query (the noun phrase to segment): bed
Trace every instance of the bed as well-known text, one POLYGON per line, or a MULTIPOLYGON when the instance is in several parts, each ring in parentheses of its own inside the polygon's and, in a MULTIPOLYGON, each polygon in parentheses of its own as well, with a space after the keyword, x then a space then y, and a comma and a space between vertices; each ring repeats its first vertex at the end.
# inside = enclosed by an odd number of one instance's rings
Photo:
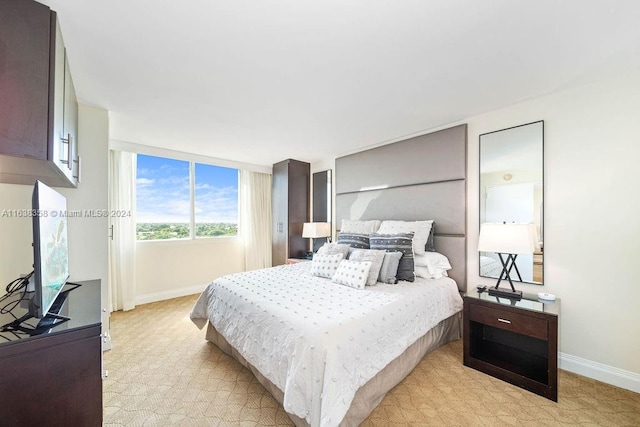
POLYGON ((348 220, 389 219, 403 221, 434 220, 434 249, 448 258, 453 266, 445 277, 377 285, 356 289, 313 274, 313 261, 230 275, 216 280, 201 294, 192 311, 191 318, 200 328, 207 326, 207 338, 248 368, 283 407, 297 426, 354 426, 360 424, 380 402, 388 391, 405 378, 427 353, 460 337, 461 292, 466 289, 466 124, 398 142, 336 159, 336 225, 348 220))
MULTIPOLYGON (((417 353, 460 337, 458 313, 462 310, 462 301, 455 282, 447 276, 436 280, 416 279, 414 283, 380 284, 362 290, 334 283, 329 279, 310 275, 311 261, 226 276, 213 282, 199 298, 191 314, 192 319, 200 328, 209 325, 208 338, 235 357, 242 356, 241 362, 259 376, 266 388, 271 391, 298 425, 329 426, 342 424, 358 425, 362 415, 352 414, 344 421, 358 390, 379 375, 375 380, 398 382, 414 364, 405 362, 401 356, 410 346, 432 331, 418 346, 417 353), (396 367, 386 374, 379 374, 396 359, 396 367)), ((354 404, 372 409, 370 399, 360 399, 354 404)))
POLYGON ((492 257, 486 256, 481 255, 479 259, 480 265, 480 276, 485 277, 491 277, 496 278, 500 277, 503 270, 502 264, 496 259, 492 257))

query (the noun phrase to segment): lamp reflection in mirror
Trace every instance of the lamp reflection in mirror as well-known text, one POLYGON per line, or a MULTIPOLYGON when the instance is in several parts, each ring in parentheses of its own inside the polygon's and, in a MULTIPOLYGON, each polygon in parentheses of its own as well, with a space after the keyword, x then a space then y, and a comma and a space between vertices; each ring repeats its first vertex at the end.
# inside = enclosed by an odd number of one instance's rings
POLYGON ((532 254, 536 246, 536 233, 535 224, 531 223, 483 223, 481 225, 478 246, 478 251, 483 252, 496 252, 502 264, 502 271, 495 286, 488 291, 489 295, 513 298, 518 299, 522 297, 522 292, 515 289, 511 277, 511 271, 515 270, 518 280, 523 281, 516 265, 516 259, 518 254, 532 254), (509 282, 511 289, 499 288, 500 284, 503 279, 509 282))
MULTIPOLYGON (((303 226, 302 237, 311 239, 318 238, 327 238, 327 242, 331 234, 331 224, 327 222, 313 222, 311 223, 304 223, 303 226)), ((314 252, 307 252, 306 258, 312 258, 314 252)))

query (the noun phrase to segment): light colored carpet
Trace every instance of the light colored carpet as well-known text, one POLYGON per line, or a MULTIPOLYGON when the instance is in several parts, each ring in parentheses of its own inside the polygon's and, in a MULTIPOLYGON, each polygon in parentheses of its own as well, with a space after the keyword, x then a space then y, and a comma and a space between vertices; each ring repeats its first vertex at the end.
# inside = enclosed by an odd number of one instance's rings
MULTIPOLYGON (((281 407, 245 368, 204 339, 204 331, 198 329, 187 317, 197 296, 191 296, 140 306, 131 311, 113 313, 111 319, 112 350, 104 353, 104 366, 110 374, 104 381, 104 426, 291 426, 291 422, 281 407)), ((391 391, 363 424, 363 426, 551 426, 563 425, 600 426, 640 426, 640 395, 563 371, 559 374, 559 402, 555 403, 462 365, 462 341, 455 341, 426 356, 411 374, 391 391)))

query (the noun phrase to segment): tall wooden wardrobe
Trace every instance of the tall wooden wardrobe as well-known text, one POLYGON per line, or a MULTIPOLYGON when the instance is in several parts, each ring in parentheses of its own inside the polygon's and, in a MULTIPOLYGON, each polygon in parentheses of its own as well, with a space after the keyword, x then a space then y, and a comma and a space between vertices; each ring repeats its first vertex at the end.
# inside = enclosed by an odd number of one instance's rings
POLYGON ((302 258, 308 249, 309 243, 308 239, 302 238, 303 223, 309 222, 310 214, 310 164, 292 159, 288 159, 273 165, 272 194, 272 262, 274 266, 285 264, 288 258, 302 258))

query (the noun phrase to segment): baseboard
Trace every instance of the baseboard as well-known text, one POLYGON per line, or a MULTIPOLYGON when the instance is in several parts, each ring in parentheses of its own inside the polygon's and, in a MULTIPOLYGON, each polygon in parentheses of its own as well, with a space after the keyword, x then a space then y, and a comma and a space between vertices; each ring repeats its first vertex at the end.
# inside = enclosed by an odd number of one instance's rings
POLYGON ((635 392, 640 394, 640 374, 624 370, 600 363, 578 357, 564 353, 559 353, 559 364, 561 369, 581 375, 609 384, 635 392))
POLYGON ((208 284, 204 284, 191 287, 178 289, 167 291, 142 295, 138 295, 135 300, 135 304, 138 305, 161 301, 174 298, 201 293, 205 289, 208 284))

